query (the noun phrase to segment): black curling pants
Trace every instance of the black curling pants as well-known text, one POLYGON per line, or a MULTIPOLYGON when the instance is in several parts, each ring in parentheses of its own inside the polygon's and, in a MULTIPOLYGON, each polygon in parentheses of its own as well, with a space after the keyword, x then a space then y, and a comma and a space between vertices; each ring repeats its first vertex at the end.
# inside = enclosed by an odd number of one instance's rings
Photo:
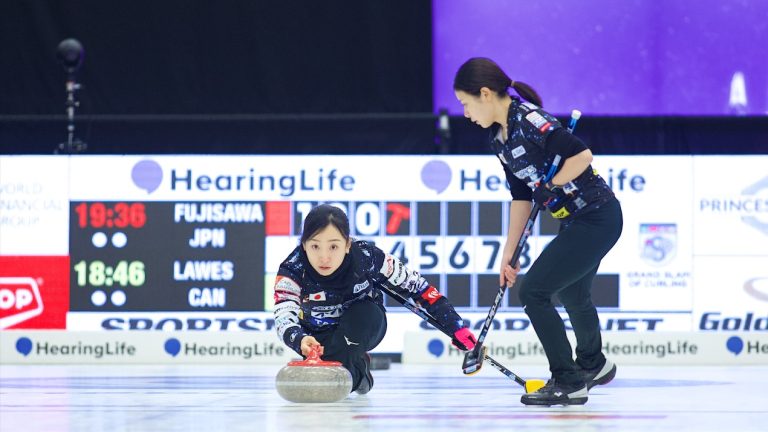
POLYGON ((386 315, 383 306, 368 300, 363 300, 355 303, 344 312, 339 321, 339 325, 333 329, 313 335, 324 348, 322 359, 328 361, 332 360, 341 362, 350 373, 353 381, 352 391, 356 390, 365 375, 365 362, 364 357, 367 352, 375 348, 381 341, 385 335, 387 327, 386 315))
POLYGON ((614 199, 563 226, 557 236, 550 242, 525 275, 519 295, 522 304, 546 353, 553 379, 566 384, 579 384, 583 382, 579 372, 579 368, 592 369, 602 365, 604 361, 598 316, 591 298, 591 284, 602 259, 619 239, 624 224, 619 202, 614 199), (568 314, 577 342, 575 362, 570 342, 567 338, 564 323, 554 306, 551 298, 556 293, 568 314))

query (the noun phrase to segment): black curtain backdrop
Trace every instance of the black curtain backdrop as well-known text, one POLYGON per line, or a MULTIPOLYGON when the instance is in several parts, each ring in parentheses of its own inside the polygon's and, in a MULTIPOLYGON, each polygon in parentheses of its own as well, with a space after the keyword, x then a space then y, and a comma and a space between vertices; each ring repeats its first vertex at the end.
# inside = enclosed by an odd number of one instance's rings
POLYGON ((79 94, 84 114, 306 113, 423 112, 431 111, 431 2, 424 0, 323 1, 295 0, 273 1, 249 0, 140 0, 118 1, 90 0, 1 0, 0 5, 0 45, 2 52, 0 114, 58 114, 63 112, 65 69, 56 61, 56 47, 62 39, 77 38, 86 48, 85 62, 78 77, 84 88, 79 94))

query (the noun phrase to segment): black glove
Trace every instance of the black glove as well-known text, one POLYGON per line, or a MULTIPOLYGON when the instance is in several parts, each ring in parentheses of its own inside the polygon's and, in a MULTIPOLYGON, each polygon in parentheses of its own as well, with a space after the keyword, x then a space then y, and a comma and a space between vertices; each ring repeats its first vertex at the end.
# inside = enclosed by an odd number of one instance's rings
POLYGON ((538 204, 544 207, 546 207, 558 198, 557 194, 552 190, 554 187, 550 181, 545 183, 540 183, 537 187, 533 192, 533 200, 538 204))

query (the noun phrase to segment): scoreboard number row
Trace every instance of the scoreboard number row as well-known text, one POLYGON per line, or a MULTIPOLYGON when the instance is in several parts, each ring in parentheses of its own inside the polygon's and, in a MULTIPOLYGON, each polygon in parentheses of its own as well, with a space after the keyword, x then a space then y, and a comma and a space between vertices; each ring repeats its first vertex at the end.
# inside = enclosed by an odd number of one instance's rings
MULTIPOLYGON (((438 273, 496 273, 500 267, 501 253, 506 238, 501 236, 495 237, 398 237, 387 236, 383 237, 371 237, 362 239, 373 241, 378 247, 396 257, 410 267, 421 272, 438 273)), ((520 258, 521 268, 524 269, 531 265, 530 246, 526 244, 520 258)))

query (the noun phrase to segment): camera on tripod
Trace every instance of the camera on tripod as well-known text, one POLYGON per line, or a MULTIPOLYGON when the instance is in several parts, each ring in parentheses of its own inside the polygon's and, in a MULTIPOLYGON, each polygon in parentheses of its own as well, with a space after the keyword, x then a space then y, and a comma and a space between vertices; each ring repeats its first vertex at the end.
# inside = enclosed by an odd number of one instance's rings
POLYGON ((82 65, 85 52, 83 46, 78 40, 70 38, 64 40, 58 45, 57 52, 57 57, 64 67, 66 72, 66 89, 67 97, 65 102, 67 119, 67 141, 59 144, 54 153, 74 154, 84 152, 87 148, 87 144, 75 137, 75 111, 79 104, 74 93, 82 87, 76 80, 76 73, 82 65))

